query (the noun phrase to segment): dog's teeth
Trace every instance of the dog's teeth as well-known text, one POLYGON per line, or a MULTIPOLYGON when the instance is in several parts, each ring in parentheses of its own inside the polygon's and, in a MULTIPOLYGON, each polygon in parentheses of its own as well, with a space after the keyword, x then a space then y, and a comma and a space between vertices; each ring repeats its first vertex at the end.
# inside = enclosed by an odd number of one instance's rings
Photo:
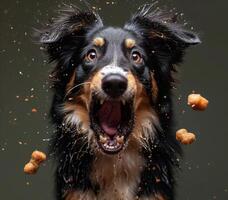
POLYGON ((100 138, 100 142, 103 144, 105 144, 107 142, 107 138, 101 135, 98 137, 100 138))
POLYGON ((126 102, 123 98, 122 101, 123 105, 127 104, 126 103, 126 102))
POLYGON ((123 144, 124 142, 124 136, 117 136, 116 141, 117 139, 118 144, 123 144))

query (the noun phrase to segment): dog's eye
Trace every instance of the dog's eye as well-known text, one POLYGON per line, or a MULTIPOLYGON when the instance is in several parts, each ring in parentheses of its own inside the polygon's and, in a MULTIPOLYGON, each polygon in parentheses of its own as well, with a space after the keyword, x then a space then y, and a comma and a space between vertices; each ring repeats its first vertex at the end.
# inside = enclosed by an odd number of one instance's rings
POLYGON ((97 54, 95 50, 93 49, 89 51, 88 50, 88 54, 87 52, 85 59, 87 60, 85 61, 91 62, 95 61, 97 58, 97 54))
POLYGON ((131 58, 135 64, 141 64, 143 61, 142 55, 138 52, 136 51, 134 51, 131 56, 131 58))

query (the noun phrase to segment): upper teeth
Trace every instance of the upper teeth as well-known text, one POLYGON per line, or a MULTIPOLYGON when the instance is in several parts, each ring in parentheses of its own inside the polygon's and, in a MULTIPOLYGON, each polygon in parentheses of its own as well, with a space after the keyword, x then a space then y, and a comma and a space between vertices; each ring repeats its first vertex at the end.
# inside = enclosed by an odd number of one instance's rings
POLYGON ((122 102, 124 106, 126 102, 123 98, 122 101, 122 102))
POLYGON ((117 144, 113 146, 109 145, 105 143, 104 146, 106 148, 112 150, 113 149, 117 149, 119 146, 119 144, 117 144))
POLYGON ((107 142, 107 138, 101 135, 99 136, 100 138, 100 142, 104 144, 107 142))

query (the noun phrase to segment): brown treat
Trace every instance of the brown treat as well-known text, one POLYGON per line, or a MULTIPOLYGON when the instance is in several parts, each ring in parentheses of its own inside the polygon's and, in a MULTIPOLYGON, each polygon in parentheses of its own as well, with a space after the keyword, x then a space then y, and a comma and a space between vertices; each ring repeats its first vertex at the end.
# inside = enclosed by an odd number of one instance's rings
POLYGON ((27 163, 24 167, 24 172, 28 174, 35 174, 37 172, 38 168, 38 166, 33 164, 34 163, 31 162, 27 163))
POLYGON ((27 163, 24 167, 24 172, 28 174, 34 174, 36 173, 38 169, 40 164, 44 161, 46 160, 46 154, 45 154, 42 152, 38 151, 34 151, 31 156, 31 158, 29 162, 30 163, 27 163))
POLYGON ((45 154, 42 152, 38 151, 34 151, 32 154, 31 158, 34 159, 37 164, 39 164, 44 161, 46 160, 46 154, 45 154))
POLYGON ((191 109, 202 111, 206 109, 208 105, 209 101, 205 98, 203 97, 199 94, 190 94, 188 97, 188 105, 189 105, 193 108, 191 109))
POLYGON ((183 144, 192 144, 196 139, 196 138, 195 134, 191 133, 190 133, 185 129, 181 129, 177 131, 176 134, 176 139, 182 143, 183 144))

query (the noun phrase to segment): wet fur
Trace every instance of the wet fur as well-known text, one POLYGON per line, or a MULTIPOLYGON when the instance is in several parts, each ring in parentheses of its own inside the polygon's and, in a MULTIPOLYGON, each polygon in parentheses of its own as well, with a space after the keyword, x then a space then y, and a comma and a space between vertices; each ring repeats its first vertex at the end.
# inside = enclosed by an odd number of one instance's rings
MULTIPOLYGON (((128 71, 128 78, 129 88, 134 91, 135 126, 129 137, 127 147, 117 155, 110 156, 102 153, 96 143, 93 131, 90 126, 89 117, 89 108, 92 92, 101 86, 100 69, 90 70, 82 69, 81 64, 82 60, 81 55, 89 39, 103 29, 103 24, 98 14, 93 11, 82 11, 75 7, 63 11, 63 15, 57 19, 44 30, 39 33, 40 41, 52 61, 56 61, 56 65, 51 76, 54 93, 51 111, 52 122, 56 127, 56 132, 53 139, 51 151, 54 155, 57 163, 56 176, 56 200, 90 200, 94 199, 101 200, 130 200, 134 199, 147 200, 175 200, 175 183, 173 170, 178 166, 177 158, 181 153, 180 147, 176 141, 172 130, 173 118, 171 91, 174 81, 172 75, 175 65, 181 62, 185 49, 189 46, 200 42, 195 34, 187 31, 175 23, 175 17, 160 11, 154 11, 150 5, 146 5, 129 20, 121 31, 129 32, 129 36, 133 36, 141 41, 147 57, 147 67, 144 73, 134 70, 128 71)), ((94 41, 100 46, 105 45, 103 39, 94 41)), ((128 39, 127 48, 131 48, 134 42, 128 39)))

